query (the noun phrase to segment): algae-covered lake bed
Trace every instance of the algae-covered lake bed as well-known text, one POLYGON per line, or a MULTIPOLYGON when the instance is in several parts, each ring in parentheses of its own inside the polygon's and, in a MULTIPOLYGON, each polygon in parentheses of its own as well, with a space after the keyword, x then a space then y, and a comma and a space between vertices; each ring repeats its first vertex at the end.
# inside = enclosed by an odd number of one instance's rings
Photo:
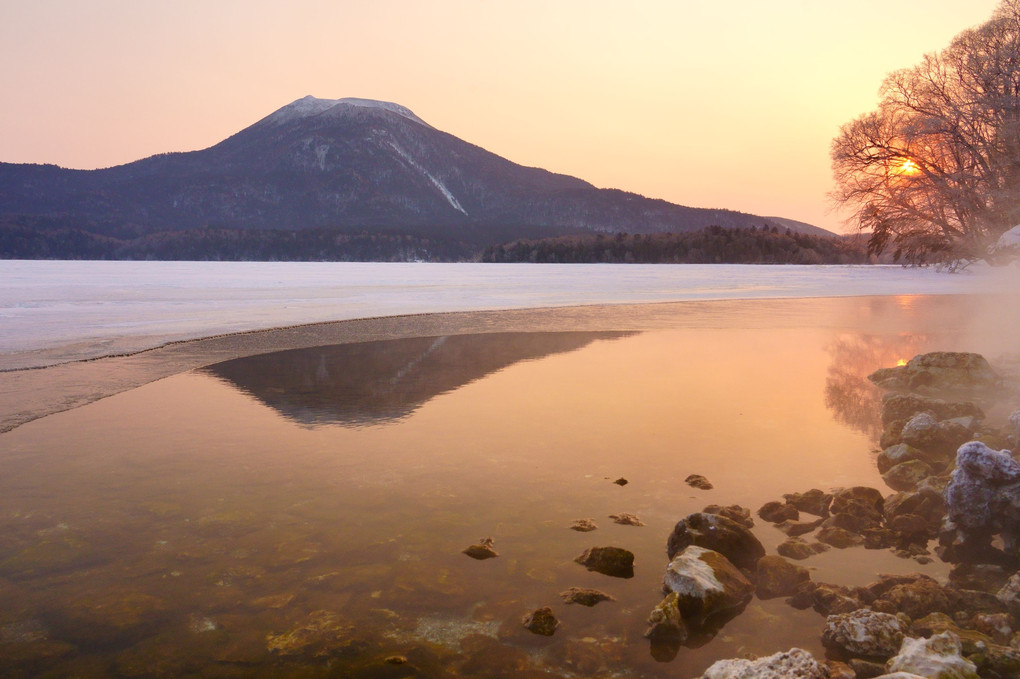
MULTIPOLYGON (((1015 372, 1019 364, 999 326, 1009 319, 965 296, 792 300, 781 315, 745 302, 739 315, 657 313, 653 323, 608 313, 583 331, 498 331, 391 339, 258 353, 177 374, 73 409, 33 420, 0 436, 0 675, 16 677, 187 676, 551 676, 696 677, 717 659, 803 648, 822 658, 823 615, 755 597, 725 625, 663 655, 644 636, 648 614, 661 599, 667 536, 679 520, 712 504, 757 508, 788 493, 866 485, 890 493, 876 467, 881 393, 865 376, 927 350, 980 351, 1001 371, 1015 372), (634 577, 620 578, 589 571, 574 560, 589 547, 620 546, 634 553, 634 577), (530 633, 521 618, 548 605, 561 623, 550 637, 530 633), (595 588, 613 597, 592 607, 564 603, 559 594, 571 587, 595 588), (461 552, 487 537, 498 556, 476 561, 461 552), (584 532, 569 529, 577 519, 590 519, 598 529, 584 532), (627 513, 645 525, 621 525, 608 517, 627 513), (692 473, 706 477, 710 490, 684 483, 692 473)), ((801 561, 815 580, 845 585, 867 585, 880 573, 924 573, 944 581, 948 563, 898 557, 890 549, 836 548, 801 561)), ((771 555, 787 536, 757 516, 752 531, 771 555)))

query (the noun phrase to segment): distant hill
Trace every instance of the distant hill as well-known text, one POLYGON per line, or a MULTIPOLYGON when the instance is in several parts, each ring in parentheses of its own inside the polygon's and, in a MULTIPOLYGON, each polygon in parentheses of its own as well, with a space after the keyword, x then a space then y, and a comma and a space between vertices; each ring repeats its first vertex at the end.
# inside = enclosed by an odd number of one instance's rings
POLYGON ((781 228, 789 229, 794 232, 810 235, 829 237, 835 236, 836 234, 820 227, 796 220, 773 216, 766 219, 781 228))
POLYGON ((116 167, 86 171, 43 165, 0 163, 0 257, 101 257, 183 259, 470 259, 488 245, 519 239, 583 233, 643 233, 695 231, 713 225, 729 228, 771 226, 814 232, 822 230, 802 223, 729 211, 686 207, 614 189, 598 189, 583 180, 517 164, 436 129, 400 105, 364 99, 329 100, 306 97, 289 104, 209 149, 184 153, 166 153, 116 167))

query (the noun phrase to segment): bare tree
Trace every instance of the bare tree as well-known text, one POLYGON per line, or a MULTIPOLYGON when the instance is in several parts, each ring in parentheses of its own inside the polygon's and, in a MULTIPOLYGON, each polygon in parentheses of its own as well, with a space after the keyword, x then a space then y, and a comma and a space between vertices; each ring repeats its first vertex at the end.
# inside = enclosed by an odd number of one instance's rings
POLYGON ((943 52, 925 56, 919 65, 889 74, 881 87, 879 108, 844 125, 832 143, 831 154, 836 187, 831 195, 836 204, 850 213, 850 219, 860 230, 870 232, 869 250, 876 253, 892 248, 895 259, 915 264, 989 259, 989 246, 1004 232, 1020 222, 1020 0, 1003 0, 987 23, 959 34, 943 52))

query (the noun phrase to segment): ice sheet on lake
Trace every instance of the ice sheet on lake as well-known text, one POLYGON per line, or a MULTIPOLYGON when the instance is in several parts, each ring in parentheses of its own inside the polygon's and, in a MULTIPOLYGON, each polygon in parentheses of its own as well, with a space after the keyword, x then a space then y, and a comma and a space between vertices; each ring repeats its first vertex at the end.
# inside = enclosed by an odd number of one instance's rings
POLYGON ((0 369, 6 356, 64 347, 69 357, 95 357, 128 349, 137 350, 176 340, 322 321, 432 312, 693 300, 976 293, 1007 284, 1001 272, 985 269, 951 275, 932 270, 895 267, 706 265, 621 265, 199 262, 16 261, 0 261, 0 369))

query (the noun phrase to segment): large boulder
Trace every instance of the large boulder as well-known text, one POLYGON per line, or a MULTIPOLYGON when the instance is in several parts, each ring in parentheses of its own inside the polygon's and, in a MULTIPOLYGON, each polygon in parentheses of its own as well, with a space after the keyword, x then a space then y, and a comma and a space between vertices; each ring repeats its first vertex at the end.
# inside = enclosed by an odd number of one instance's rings
POLYGON ((881 575, 879 581, 868 586, 868 590, 876 597, 871 605, 875 610, 894 614, 902 612, 914 620, 936 612, 951 614, 959 608, 961 601, 960 594, 955 588, 944 586, 929 576, 920 574, 908 575, 881 575))
POLYGON ((872 658, 889 658, 899 650, 907 629, 902 620, 895 615, 862 608, 848 613, 828 615, 822 641, 826 647, 838 649, 852 656, 872 658))
POLYGON ((979 420, 984 419, 984 413, 976 404, 969 402, 955 402, 909 394, 895 393, 889 393, 882 398, 882 424, 886 425, 896 420, 907 420, 918 413, 926 411, 931 413, 937 420, 945 420, 962 417, 971 417, 979 420))
POLYGON ((962 657, 959 638, 951 632, 945 632, 926 639, 904 638, 898 653, 886 663, 887 672, 907 672, 931 679, 979 679, 976 666, 968 660, 962 657))
POLYGON ((904 390, 936 392, 981 389, 998 386, 1000 377, 992 370, 986 359, 979 354, 959 352, 933 352, 916 356, 902 366, 879 369, 867 377, 870 381, 887 390, 904 390))
POLYGON ((923 412, 914 415, 906 421, 899 433, 899 441, 935 456, 951 456, 954 450, 971 438, 973 433, 973 428, 957 420, 949 420, 941 421, 937 419, 929 412, 923 412))
POLYGON ((883 507, 883 511, 887 524, 891 523, 898 517, 904 515, 914 515, 923 517, 931 528, 938 528, 947 509, 943 494, 929 487, 923 487, 913 492, 900 492, 886 497, 883 507))
POLYGON ((720 515, 699 512, 688 516, 676 524, 667 541, 667 553, 671 561, 687 547, 693 545, 720 553, 737 567, 748 572, 753 572, 758 560, 766 554, 762 544, 748 529, 736 522, 720 515))
POLYGON ((945 490, 948 526, 951 530, 942 536, 943 547, 964 546, 956 550, 962 558, 975 554, 975 550, 986 546, 994 534, 1001 534, 1007 554, 1015 554, 1020 538, 1020 465, 1007 450, 995 451, 979 441, 965 443, 957 452, 956 467, 945 490))
POLYGON ((707 669, 700 679, 829 679, 830 671, 825 665, 817 662, 809 652, 798 648, 793 648, 788 651, 753 660, 743 659, 731 659, 717 661, 707 669))
POLYGON ((691 544, 675 556, 667 567, 663 580, 665 591, 677 594, 677 607, 683 618, 693 620, 699 625, 714 615, 743 607, 752 596, 755 587, 723 554, 691 544))

